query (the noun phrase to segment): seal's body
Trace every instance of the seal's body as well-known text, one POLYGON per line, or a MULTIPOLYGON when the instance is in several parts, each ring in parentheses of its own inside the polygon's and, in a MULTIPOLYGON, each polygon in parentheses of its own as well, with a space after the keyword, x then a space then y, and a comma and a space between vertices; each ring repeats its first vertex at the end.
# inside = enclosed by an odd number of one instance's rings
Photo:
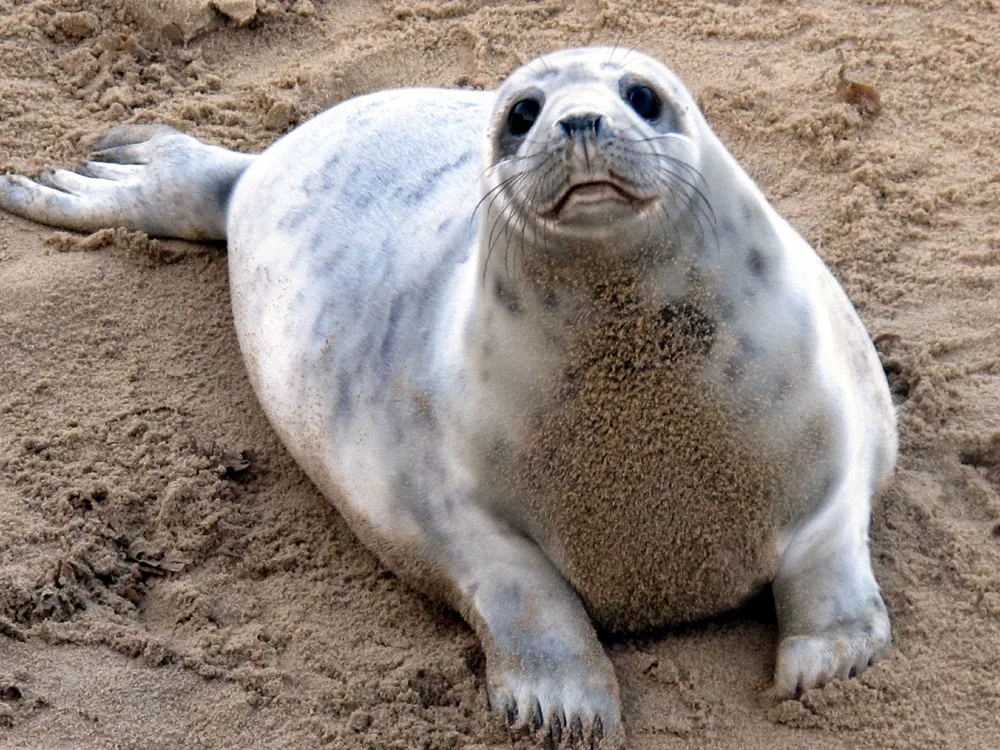
POLYGON ((590 621, 614 630, 634 630, 710 615, 731 607, 773 580, 781 637, 774 691, 779 697, 864 670, 889 644, 889 621, 871 570, 867 537, 871 498, 892 472, 897 447, 893 407, 875 351, 845 294, 807 243, 780 218, 712 132, 686 90, 664 66, 635 52, 616 63, 613 50, 589 49, 558 52, 517 71, 495 92, 393 90, 348 101, 302 125, 256 158, 206 146, 167 128, 113 130, 81 175, 57 170, 34 183, 13 175, 0 180, 0 206, 30 218, 78 230, 118 224, 170 237, 228 237, 232 303, 241 348, 259 400, 290 452, 392 570, 456 607, 478 632, 485 648, 491 704, 511 721, 577 734, 616 734, 621 726, 617 683, 590 621))

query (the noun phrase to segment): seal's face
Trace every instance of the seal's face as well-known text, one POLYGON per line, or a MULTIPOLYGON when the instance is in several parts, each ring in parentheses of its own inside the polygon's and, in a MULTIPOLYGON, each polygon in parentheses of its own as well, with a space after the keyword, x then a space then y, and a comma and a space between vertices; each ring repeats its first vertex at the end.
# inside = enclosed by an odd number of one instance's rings
POLYGON ((487 146, 488 168, 484 174, 491 224, 514 228, 519 236, 619 244, 657 241, 665 226, 682 220, 704 197, 699 190, 697 122, 694 101, 673 74, 657 61, 632 51, 592 48, 570 50, 543 57, 515 71, 499 89, 487 146))

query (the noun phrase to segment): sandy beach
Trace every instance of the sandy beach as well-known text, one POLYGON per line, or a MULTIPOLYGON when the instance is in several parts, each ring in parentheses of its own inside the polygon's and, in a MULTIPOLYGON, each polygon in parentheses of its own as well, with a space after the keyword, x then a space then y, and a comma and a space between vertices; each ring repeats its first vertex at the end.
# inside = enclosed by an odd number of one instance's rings
MULTIPOLYGON (((634 46, 667 62, 694 92, 710 123, 780 212, 811 242, 844 286, 876 342, 897 404, 901 434, 900 469, 872 516, 873 560, 895 628, 892 654, 863 675, 775 705, 764 698, 775 656, 776 626, 766 600, 719 620, 605 643, 619 675, 630 746, 638 749, 995 748, 1000 740, 1000 135, 1000 4, 992 0, 451 0, 445 3, 392 0, 0 0, 0 171, 29 173, 78 163, 94 136, 117 124, 163 122, 210 142, 253 153, 318 112, 353 96, 384 88, 418 85, 492 88, 517 66, 548 50, 594 44, 634 46)), ((367 551, 289 457, 258 407, 242 366, 231 319, 224 246, 157 240, 118 229, 78 237, 0 213, 0 748, 284 748, 468 750, 537 746, 507 732, 488 710, 480 645, 459 617, 404 586, 367 551)))

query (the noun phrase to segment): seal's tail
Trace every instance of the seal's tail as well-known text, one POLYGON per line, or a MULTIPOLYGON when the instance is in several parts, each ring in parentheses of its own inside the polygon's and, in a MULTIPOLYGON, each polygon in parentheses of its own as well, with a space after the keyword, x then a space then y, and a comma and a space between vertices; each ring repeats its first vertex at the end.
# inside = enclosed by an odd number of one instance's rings
POLYGON ((14 214, 55 227, 86 232, 117 226, 143 231, 151 235, 196 240, 223 239, 226 235, 226 217, 229 200, 237 181, 255 157, 204 144, 168 126, 120 126, 105 134, 97 143, 89 161, 75 171, 57 170, 43 173, 36 182, 19 175, 0 175, 0 207, 14 214))

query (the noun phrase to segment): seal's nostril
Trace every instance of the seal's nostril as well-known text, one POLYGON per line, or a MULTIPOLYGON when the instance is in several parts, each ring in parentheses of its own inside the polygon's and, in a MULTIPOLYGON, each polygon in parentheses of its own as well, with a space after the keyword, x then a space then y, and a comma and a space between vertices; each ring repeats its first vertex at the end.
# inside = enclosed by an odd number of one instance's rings
POLYGON ((598 132, 602 120, 602 116, 593 114, 567 116, 559 121, 560 126, 567 137, 573 137, 575 133, 579 132, 592 131, 595 136, 598 132))

